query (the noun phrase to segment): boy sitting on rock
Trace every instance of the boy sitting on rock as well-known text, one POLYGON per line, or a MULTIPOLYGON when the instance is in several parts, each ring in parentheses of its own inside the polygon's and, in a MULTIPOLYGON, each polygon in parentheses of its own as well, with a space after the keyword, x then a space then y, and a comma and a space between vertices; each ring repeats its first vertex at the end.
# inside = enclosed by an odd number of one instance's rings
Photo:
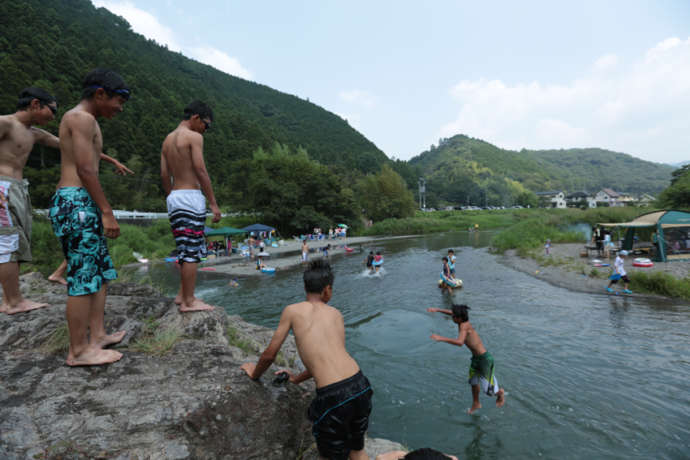
POLYGON ((306 370, 298 375, 289 375, 290 381, 297 384, 313 377, 316 384, 316 395, 307 414, 314 425, 312 429, 320 456, 329 459, 368 459, 364 446, 364 436, 367 430, 373 391, 368 380, 362 373, 357 363, 348 353, 345 347, 345 332, 342 314, 326 303, 331 299, 334 276, 327 261, 321 259, 312 262, 304 273, 306 301, 286 306, 283 311, 277 328, 267 348, 261 355, 257 364, 245 363, 240 367, 254 380, 258 380, 274 361, 289 331, 293 331, 299 354, 306 370))

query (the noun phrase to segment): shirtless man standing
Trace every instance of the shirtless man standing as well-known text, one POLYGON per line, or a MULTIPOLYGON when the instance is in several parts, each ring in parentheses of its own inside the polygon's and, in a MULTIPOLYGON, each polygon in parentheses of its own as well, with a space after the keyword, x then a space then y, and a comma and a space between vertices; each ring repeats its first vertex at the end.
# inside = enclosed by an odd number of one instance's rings
POLYGON ((184 110, 184 116, 178 127, 167 136, 163 143, 161 155, 161 175, 162 185, 165 192, 168 214, 177 248, 177 259, 180 266, 181 276, 180 290, 175 300, 181 312, 210 310, 214 308, 194 296, 198 264, 205 255, 207 250, 204 238, 204 229, 206 217, 206 199, 213 214, 213 222, 218 222, 222 216, 216 202, 210 178, 205 166, 203 154, 203 135, 210 127, 213 120, 212 110, 203 102, 193 101, 184 110))
POLYGON ((290 330, 294 333, 299 355, 307 370, 295 376, 288 373, 290 381, 297 384, 313 377, 316 384, 316 396, 309 408, 308 415, 313 424, 313 431, 320 457, 330 459, 345 459, 360 460, 369 458, 364 449, 364 436, 367 430, 373 391, 368 380, 362 373, 357 363, 348 353, 345 346, 345 332, 343 316, 337 309, 326 304, 332 297, 333 275, 329 264, 324 258, 311 262, 304 274, 304 283, 306 294, 306 301, 287 306, 283 311, 277 328, 268 346, 261 355, 257 364, 245 363, 241 367, 252 379, 258 380, 274 361, 290 330))
POLYGON ((41 88, 29 87, 20 92, 16 114, 0 116, 0 281, 3 291, 3 299, 0 311, 9 314, 24 312, 47 306, 49 304, 33 302, 22 297, 19 287, 19 263, 31 261, 30 241, 32 220, 31 207, 28 191, 28 181, 23 180, 23 169, 36 142, 57 149, 59 145, 57 137, 32 125, 44 125, 53 120, 57 111, 57 105, 55 99, 41 88))
POLYGON ((68 296, 66 314, 71 342, 66 363, 71 366, 108 364, 120 360, 123 354, 102 348, 121 341, 126 332, 121 331, 107 336, 104 327, 104 312, 107 282, 118 277, 108 252, 105 237, 118 238, 120 229, 100 184, 98 176, 100 156, 104 144, 97 117, 111 118, 123 110, 123 105, 129 98, 130 92, 123 80, 116 72, 104 69, 96 69, 87 75, 83 83, 82 101, 64 115, 61 121, 59 130, 61 157, 61 177, 49 211, 54 232, 60 240, 67 263, 68 296))

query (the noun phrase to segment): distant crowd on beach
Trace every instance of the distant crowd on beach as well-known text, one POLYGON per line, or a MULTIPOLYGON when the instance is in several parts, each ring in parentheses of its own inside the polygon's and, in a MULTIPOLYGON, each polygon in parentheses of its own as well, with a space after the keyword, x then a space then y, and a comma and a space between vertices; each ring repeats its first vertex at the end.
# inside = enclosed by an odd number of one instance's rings
MULTIPOLYGON (((23 169, 35 143, 60 150, 61 173, 49 212, 53 230, 60 242, 65 260, 50 279, 65 285, 67 291, 66 312, 69 334, 68 366, 96 366, 117 362, 123 353, 107 348, 125 338, 126 331, 105 332, 104 317, 108 282, 116 278, 117 274, 107 248, 106 238, 118 238, 120 229, 98 177, 100 160, 112 163, 119 174, 135 174, 122 163, 102 153, 104 143, 98 119, 116 117, 132 94, 120 74, 108 69, 95 69, 84 78, 79 102, 61 117, 58 137, 37 127, 51 122, 57 114, 57 100, 42 88, 30 87, 20 92, 16 113, 0 116, 0 280, 3 290, 2 313, 15 314, 43 308, 48 305, 23 298, 19 288, 19 263, 31 261, 31 207, 28 182, 23 179, 23 169)), ((343 225, 329 230, 326 236, 317 226, 309 238, 302 238, 302 257, 307 266, 303 276, 306 300, 284 307, 272 339, 256 363, 245 363, 240 367, 252 380, 258 380, 274 362, 287 335, 292 331, 305 371, 295 375, 286 370, 277 371, 282 379, 298 384, 312 377, 316 384, 316 394, 308 412, 320 457, 334 459, 367 459, 364 444, 372 407, 373 387, 346 349, 344 320, 339 310, 328 304, 333 295, 334 277, 327 257, 308 263, 308 240, 345 237, 348 228, 343 225)), ((203 138, 214 122, 213 110, 203 102, 195 100, 185 107, 178 126, 161 141, 160 173, 180 271, 180 286, 174 302, 181 314, 215 309, 195 296, 197 266, 209 249, 219 251, 227 248, 216 246, 209 248, 204 238, 207 204, 213 214, 213 222, 219 221, 221 216, 204 159, 203 138)), ((451 309, 428 308, 429 312, 447 314, 458 327, 457 339, 432 334, 430 339, 462 347, 466 345, 472 353, 469 376, 473 399, 470 414, 481 408, 479 392, 496 398, 496 407, 505 404, 505 393, 495 377, 493 359, 469 321, 469 306, 453 304, 451 309)), ((407 459, 456 459, 426 447, 412 452, 395 451, 380 455, 378 460, 407 459)), ((451 250, 444 260, 442 275, 447 279, 451 294, 455 271, 455 257, 451 250)), ((369 270, 378 271, 384 262, 381 252, 370 251, 365 262, 369 270)))

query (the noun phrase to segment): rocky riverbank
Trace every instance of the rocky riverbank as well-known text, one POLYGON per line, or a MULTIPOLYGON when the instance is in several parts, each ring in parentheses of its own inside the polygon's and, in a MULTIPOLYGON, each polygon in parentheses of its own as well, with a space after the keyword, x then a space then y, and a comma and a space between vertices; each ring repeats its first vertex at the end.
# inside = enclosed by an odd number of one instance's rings
MULTIPOLYGON (((117 348, 125 354, 123 360, 108 366, 88 368, 69 368, 64 363, 67 343, 64 287, 49 283, 36 273, 21 277, 22 291, 33 299, 49 303, 49 307, 18 315, 0 315, 0 459, 96 458, 101 459, 317 459, 309 422, 305 416, 313 391, 313 384, 272 386, 272 373, 267 372, 259 383, 249 380, 239 366, 244 362, 255 359, 271 338, 272 331, 246 322, 221 310, 180 315, 172 301, 149 286, 114 283, 110 286, 106 309, 106 326, 109 331, 125 329, 128 334, 117 348)), ((299 371, 301 366, 293 338, 288 337, 276 364, 299 371)), ((372 440, 366 444, 370 456, 401 446, 385 440, 372 440)))
MULTIPOLYGON (((611 267, 595 267, 590 259, 581 257, 582 244, 553 244, 547 257, 542 250, 534 251, 529 257, 520 257, 515 250, 510 250, 498 258, 505 265, 560 287, 575 291, 600 294, 605 294, 605 288, 608 283, 608 277, 611 267)), ((625 261, 625 268, 628 274, 639 272, 649 273, 658 272, 663 272, 679 279, 687 277, 690 272, 690 261, 655 262, 654 267, 646 268, 632 266, 633 258, 639 256, 628 256, 625 261)), ((648 297, 654 299, 667 299, 667 297, 648 293, 642 294, 637 293, 634 295, 648 297)), ((613 266, 613 259, 601 260, 613 266)), ((635 289, 634 283, 631 287, 634 293, 635 289)))

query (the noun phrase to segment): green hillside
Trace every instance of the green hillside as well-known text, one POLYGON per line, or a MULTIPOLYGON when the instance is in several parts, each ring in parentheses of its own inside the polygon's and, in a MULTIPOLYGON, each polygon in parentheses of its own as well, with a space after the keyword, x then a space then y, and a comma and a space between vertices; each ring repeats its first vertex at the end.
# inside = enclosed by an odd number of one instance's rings
MULTIPOLYGON (((388 160, 383 152, 339 117, 312 103, 265 86, 228 75, 208 66, 189 59, 133 32, 126 21, 104 9, 97 9, 87 0, 19 0, 0 2, 0 70, 0 113, 14 112, 17 95, 23 87, 34 85, 43 87, 56 96, 60 107, 58 117, 79 101, 82 78, 95 67, 107 67, 118 71, 132 89, 132 97, 121 115, 102 123, 106 153, 111 154, 136 170, 137 176, 109 184, 116 179, 104 175, 105 186, 115 206, 142 209, 160 209, 164 206, 158 175, 160 147, 165 135, 179 123, 184 106, 194 99, 200 99, 210 104, 215 113, 214 129, 205 136, 206 160, 221 206, 234 205, 239 200, 236 188, 238 178, 259 147, 270 151, 276 142, 291 148, 306 150, 310 158, 328 166, 337 174, 352 179, 364 173, 377 172, 388 160)), ((37 147, 30 160, 26 175, 32 182, 32 199, 36 207, 44 207, 57 182, 59 154, 37 147)), ((57 133, 57 121, 47 129, 57 133)))
MULTIPOLYGON (((526 150, 516 151, 501 149, 489 143, 463 135, 458 135, 441 141, 439 145, 409 160, 409 167, 427 180, 427 188, 432 198, 442 203, 511 205, 516 202, 521 194, 548 190, 585 191, 596 192, 605 187, 624 192, 657 194, 669 184, 673 167, 641 160, 629 155, 596 148, 556 150, 526 150)), ((414 176, 408 173, 404 177, 414 176)))

